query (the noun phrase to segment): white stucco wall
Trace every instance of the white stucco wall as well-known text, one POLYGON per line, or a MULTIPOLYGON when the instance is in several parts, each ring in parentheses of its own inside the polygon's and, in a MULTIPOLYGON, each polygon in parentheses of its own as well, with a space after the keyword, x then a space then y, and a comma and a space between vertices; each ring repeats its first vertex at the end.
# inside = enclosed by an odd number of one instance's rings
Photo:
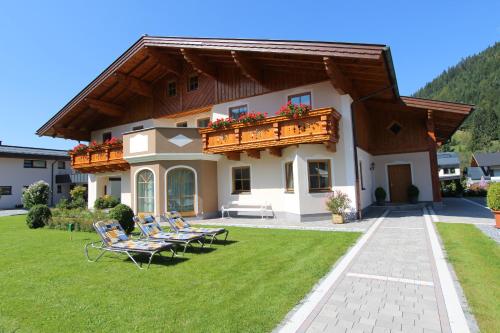
POLYGON ((123 172, 92 174, 88 174, 88 208, 93 208, 96 199, 106 194, 113 195, 113 187, 120 188, 120 202, 130 206, 131 202, 130 185, 130 171, 123 171, 123 172), (110 181, 109 178, 121 178, 121 181, 110 181))
MULTIPOLYGON (((42 180, 51 185, 51 168, 54 160, 46 160, 47 168, 24 168, 24 158, 0 158, 0 186, 12 186, 12 195, 2 195, 0 199, 0 209, 6 209, 13 208, 17 205, 22 204, 22 198, 23 186, 28 186, 37 181, 42 180)), ((62 184, 62 193, 58 194, 57 191, 57 185, 55 182, 55 176, 61 174, 67 174, 71 173, 70 165, 70 161, 65 161, 66 167, 65 169, 57 169, 57 161, 53 168, 54 172, 53 191, 53 198, 54 206, 62 198, 67 198, 69 195, 69 184, 62 184)), ((49 195, 49 206, 51 203, 51 199, 49 195)))
POLYGON ((363 180, 361 186, 362 187, 360 192, 361 210, 367 207, 373 203, 375 199, 374 194, 375 186, 374 188, 375 178, 374 170, 370 170, 371 163, 374 163, 374 157, 370 154, 362 149, 358 147, 357 150, 358 158, 358 162, 361 162, 362 171, 360 168, 359 170, 360 165, 358 164, 360 179, 360 184, 361 182, 361 174, 363 180))
POLYGON ((375 164, 375 183, 374 188, 381 187, 385 189, 387 193, 387 200, 390 200, 390 196, 387 166, 393 164, 410 164, 412 175, 412 183, 420 189, 419 201, 433 201, 432 188, 431 173, 429 156, 429 152, 417 152, 415 153, 380 155, 374 156, 373 160, 375 164))

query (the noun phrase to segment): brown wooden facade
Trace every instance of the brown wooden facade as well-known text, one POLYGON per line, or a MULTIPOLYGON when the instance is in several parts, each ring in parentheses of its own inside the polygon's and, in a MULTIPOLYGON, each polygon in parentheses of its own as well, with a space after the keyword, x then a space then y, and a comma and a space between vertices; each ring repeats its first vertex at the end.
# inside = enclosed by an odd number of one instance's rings
POLYGON ((71 165, 73 169, 82 173, 91 173, 108 172, 128 170, 130 168, 129 163, 123 159, 123 143, 116 143, 118 144, 106 145, 102 145, 95 147, 91 147, 78 152, 70 152, 71 161, 71 165))

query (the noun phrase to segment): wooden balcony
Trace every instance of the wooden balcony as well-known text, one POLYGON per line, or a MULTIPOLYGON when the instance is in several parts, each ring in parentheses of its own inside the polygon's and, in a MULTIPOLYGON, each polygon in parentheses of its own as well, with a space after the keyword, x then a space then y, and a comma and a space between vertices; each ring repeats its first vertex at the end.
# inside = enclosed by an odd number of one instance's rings
POLYGON ((128 170, 130 167, 129 163, 123 159, 123 143, 116 143, 111 145, 102 145, 95 147, 89 147, 82 151, 76 152, 70 152, 71 160, 71 164, 73 169, 83 173, 93 173, 110 172, 128 170))
POLYGON ((241 152, 246 152, 250 157, 259 158, 262 150, 268 149, 272 155, 281 156, 281 149, 292 145, 312 143, 324 143, 327 149, 334 152, 339 138, 339 120, 341 116, 334 108, 324 108, 309 111, 307 115, 296 119, 284 116, 278 116, 267 118, 251 124, 233 124, 228 127, 217 129, 209 128, 198 130, 202 136, 203 152, 225 154, 229 159, 238 160, 241 152))

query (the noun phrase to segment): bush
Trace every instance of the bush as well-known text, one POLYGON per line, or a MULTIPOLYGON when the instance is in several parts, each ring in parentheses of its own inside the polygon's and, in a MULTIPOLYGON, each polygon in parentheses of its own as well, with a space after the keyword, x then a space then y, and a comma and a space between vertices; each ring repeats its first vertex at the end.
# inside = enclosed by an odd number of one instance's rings
POLYGON ((70 204, 69 200, 65 199, 66 198, 61 198, 57 204, 56 203, 56 208, 61 209, 69 209, 71 208, 71 204, 70 204))
POLYGON ((464 193, 464 189, 461 181, 457 179, 457 180, 446 181, 442 181, 441 184, 441 192, 443 197, 455 197, 460 196, 464 193))
POLYGON ((103 209, 112 208, 116 206, 120 203, 119 200, 110 195, 104 195, 104 196, 97 199, 96 200, 94 204, 94 208, 99 209, 103 209))
POLYGON ((29 228, 35 229, 45 227, 43 226, 48 225, 52 216, 51 211, 47 205, 33 205, 30 209, 27 215, 26 222, 29 228))
POLYGON ((375 191, 375 195, 377 203, 380 203, 378 204, 385 202, 386 196, 387 195, 385 190, 381 187, 377 187, 375 191))
POLYGON ((134 227, 134 222, 133 220, 134 214, 131 208, 124 204, 119 204, 110 210, 109 214, 109 218, 119 221, 120 224, 123 228, 128 235, 133 231, 134 227))
POLYGON ((349 199, 348 195, 340 191, 336 191, 329 195, 326 202, 326 206, 329 211, 333 214, 340 215, 344 215, 346 210, 349 209, 351 200, 349 199))
POLYGON ((36 205, 47 205, 49 197, 50 189, 49 184, 41 180, 32 184, 23 192, 22 197, 22 201, 25 208, 29 209, 36 205))
POLYGON ((70 208, 85 208, 87 205, 85 197, 86 197, 86 188, 83 186, 75 186, 70 192, 71 199, 71 203, 70 208))
POLYGON ((92 224, 97 221, 104 220, 108 219, 108 214, 100 210, 92 211, 85 209, 54 209, 52 212, 52 218, 48 226, 48 227, 52 229, 56 229, 67 230, 69 224, 73 224, 74 231, 87 231, 89 232, 94 231, 92 224))
POLYGON ((488 185, 486 184, 477 183, 473 183, 464 191, 464 195, 469 196, 481 197, 485 197, 487 195, 488 189, 488 185))
POLYGON ((407 194, 410 201, 410 202, 414 203, 418 201, 419 191, 418 187, 412 184, 409 187, 408 185, 407 194))
POLYGON ((498 211, 500 210, 500 183, 490 183, 488 190, 487 197, 487 202, 488 206, 491 210, 498 211))

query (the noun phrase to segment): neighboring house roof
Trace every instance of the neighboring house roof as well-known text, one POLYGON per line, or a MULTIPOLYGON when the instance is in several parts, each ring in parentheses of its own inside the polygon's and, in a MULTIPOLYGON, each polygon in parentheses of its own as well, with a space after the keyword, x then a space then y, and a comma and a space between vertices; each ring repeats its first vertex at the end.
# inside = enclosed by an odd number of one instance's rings
POLYGON ((479 153, 473 153, 471 162, 471 166, 476 167, 483 167, 500 166, 500 152, 488 153, 481 153, 477 152, 479 153))
POLYGON ((29 147, 16 146, 4 145, 0 145, 0 157, 23 158, 45 159, 64 160, 70 160, 67 150, 62 150, 41 148, 29 147))
POLYGON ((438 152, 437 154, 438 164, 440 167, 449 166, 459 166, 460 162, 459 158, 457 154, 453 152, 438 152))

